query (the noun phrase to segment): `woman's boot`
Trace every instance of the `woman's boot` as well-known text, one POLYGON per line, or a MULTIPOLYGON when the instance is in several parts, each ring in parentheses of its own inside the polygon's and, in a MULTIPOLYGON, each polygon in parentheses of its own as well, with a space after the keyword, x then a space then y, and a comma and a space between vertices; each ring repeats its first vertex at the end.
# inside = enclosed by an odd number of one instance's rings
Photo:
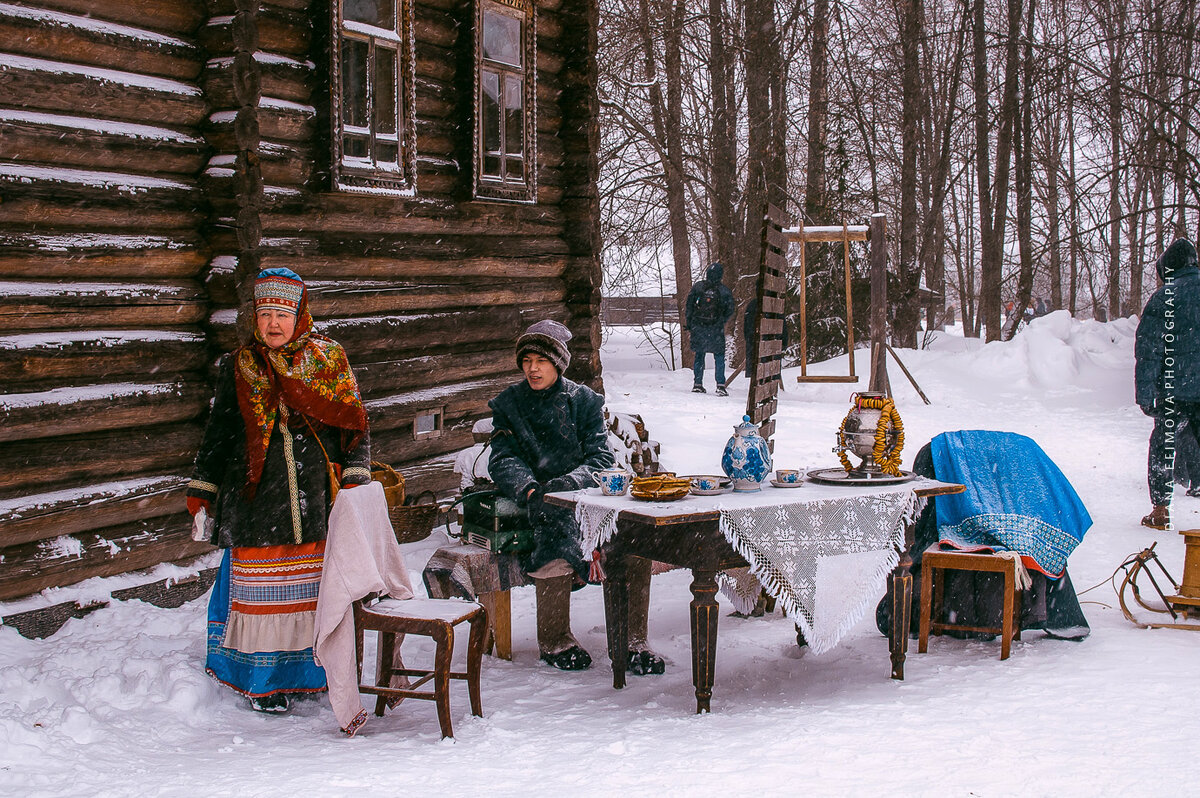
POLYGON ((591 657, 576 641, 570 631, 570 597, 574 574, 535 579, 537 626, 538 643, 541 659, 551 665, 563 670, 583 670, 591 665, 591 657))

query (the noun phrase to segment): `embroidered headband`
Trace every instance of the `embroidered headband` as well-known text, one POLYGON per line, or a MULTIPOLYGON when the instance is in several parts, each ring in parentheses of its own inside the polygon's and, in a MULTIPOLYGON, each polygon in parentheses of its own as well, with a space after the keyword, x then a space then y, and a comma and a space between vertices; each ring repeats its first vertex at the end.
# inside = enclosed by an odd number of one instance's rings
POLYGON ((277 308, 298 315, 299 306, 304 295, 305 285, 298 275, 288 269, 276 268, 265 270, 260 273, 255 282, 254 291, 254 307, 255 311, 265 308, 277 308))

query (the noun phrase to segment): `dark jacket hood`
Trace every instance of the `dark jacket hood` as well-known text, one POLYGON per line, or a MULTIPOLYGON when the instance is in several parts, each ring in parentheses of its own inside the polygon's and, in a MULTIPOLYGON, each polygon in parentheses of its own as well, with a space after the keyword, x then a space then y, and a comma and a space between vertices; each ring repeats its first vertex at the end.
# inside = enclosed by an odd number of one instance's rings
MULTIPOLYGON (((720 283, 723 278, 723 265, 719 262, 713 262, 708 268, 706 272, 706 279, 712 283, 720 283)), ((1195 252, 1193 249, 1193 261, 1195 257, 1195 252)))
POLYGON ((1187 238, 1179 238, 1160 256, 1155 265, 1160 280, 1166 281, 1169 277, 1175 280, 1186 271, 1198 269, 1197 249, 1187 238))

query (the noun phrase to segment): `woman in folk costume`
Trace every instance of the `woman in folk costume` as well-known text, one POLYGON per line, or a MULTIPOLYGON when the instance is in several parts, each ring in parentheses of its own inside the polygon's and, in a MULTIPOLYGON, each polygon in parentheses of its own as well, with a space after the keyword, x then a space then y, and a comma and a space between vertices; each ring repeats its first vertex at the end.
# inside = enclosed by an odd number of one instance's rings
POLYGON ((365 411, 344 350, 335 341, 314 332, 304 282, 291 270, 276 267, 259 273, 254 288, 255 330, 252 342, 221 359, 214 403, 187 492, 188 509, 202 523, 208 518, 210 542, 226 550, 210 601, 206 672, 249 699, 254 710, 283 711, 288 707, 288 694, 322 691, 326 686, 325 673, 313 660, 313 622, 330 508, 337 489, 369 482, 369 438, 365 411))

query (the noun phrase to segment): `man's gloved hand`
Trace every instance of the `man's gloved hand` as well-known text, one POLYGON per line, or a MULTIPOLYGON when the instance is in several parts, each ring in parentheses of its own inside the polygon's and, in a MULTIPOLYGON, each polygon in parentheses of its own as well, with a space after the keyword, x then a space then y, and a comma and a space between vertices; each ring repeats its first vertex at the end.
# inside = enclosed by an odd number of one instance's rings
POLYGON ((575 486, 570 480, 564 477, 557 477, 546 481, 544 488, 544 493, 549 493, 574 490, 575 486))
POLYGON ((527 489, 525 496, 525 504, 529 521, 532 525, 537 526, 543 522, 545 517, 545 508, 543 500, 546 489, 541 483, 535 483, 531 488, 527 489))

